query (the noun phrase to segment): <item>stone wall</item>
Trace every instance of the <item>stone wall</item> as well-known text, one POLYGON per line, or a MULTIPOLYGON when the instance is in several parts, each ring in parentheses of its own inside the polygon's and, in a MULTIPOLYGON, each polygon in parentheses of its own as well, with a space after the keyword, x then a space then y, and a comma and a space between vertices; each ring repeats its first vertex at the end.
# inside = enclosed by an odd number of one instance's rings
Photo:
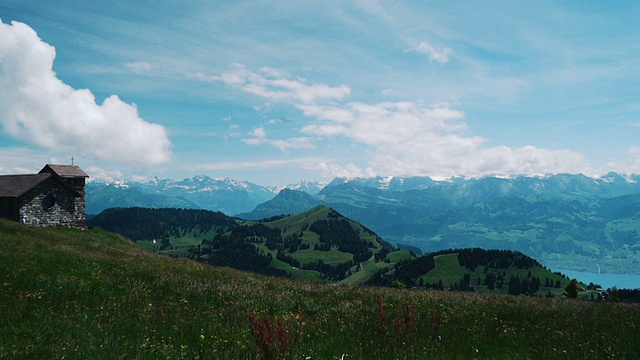
POLYGON ((73 192, 58 181, 52 177, 44 181, 24 195, 19 200, 19 213, 20 219, 23 223, 40 226, 84 227, 85 223, 84 200, 84 196, 78 196, 73 192))

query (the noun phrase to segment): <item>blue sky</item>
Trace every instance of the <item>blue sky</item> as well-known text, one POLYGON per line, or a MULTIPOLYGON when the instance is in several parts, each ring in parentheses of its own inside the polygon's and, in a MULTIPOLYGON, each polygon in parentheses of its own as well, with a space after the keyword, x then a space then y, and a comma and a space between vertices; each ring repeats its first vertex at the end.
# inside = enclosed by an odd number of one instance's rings
POLYGON ((1 0, 0 13, 0 173, 36 172, 45 162, 69 163, 71 157, 94 178, 136 179, 157 176, 180 179, 198 174, 244 180, 266 185, 294 183, 302 179, 329 180, 337 176, 430 176, 434 177, 566 173, 603 174, 607 172, 640 173, 640 15, 639 2, 553 1, 431 1, 427 2, 321 1, 41 1, 1 0))

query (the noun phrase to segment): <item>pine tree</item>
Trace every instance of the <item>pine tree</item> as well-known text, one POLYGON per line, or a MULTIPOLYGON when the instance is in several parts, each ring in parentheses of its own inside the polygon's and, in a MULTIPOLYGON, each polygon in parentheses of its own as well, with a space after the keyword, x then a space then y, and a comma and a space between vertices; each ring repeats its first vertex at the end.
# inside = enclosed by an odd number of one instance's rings
POLYGON ((569 298, 577 298, 578 294, 579 286, 577 279, 573 279, 564 287, 565 291, 564 296, 568 297, 569 298))

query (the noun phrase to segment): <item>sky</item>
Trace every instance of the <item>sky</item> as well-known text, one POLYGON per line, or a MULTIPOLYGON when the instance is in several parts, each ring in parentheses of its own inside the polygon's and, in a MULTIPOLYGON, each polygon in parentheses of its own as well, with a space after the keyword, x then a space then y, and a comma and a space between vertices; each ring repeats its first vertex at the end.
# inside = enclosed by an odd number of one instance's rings
POLYGON ((45 0, 0 0, 0 174, 35 173, 47 163, 70 164, 72 159, 94 179, 144 179, 156 176, 177 179, 201 175, 224 177, 266 185, 291 184, 303 179, 329 181, 335 177, 428 176, 436 178, 581 173, 595 177, 611 171, 640 174, 640 20, 640 1, 255 1, 155 0, 123 1, 45 0))

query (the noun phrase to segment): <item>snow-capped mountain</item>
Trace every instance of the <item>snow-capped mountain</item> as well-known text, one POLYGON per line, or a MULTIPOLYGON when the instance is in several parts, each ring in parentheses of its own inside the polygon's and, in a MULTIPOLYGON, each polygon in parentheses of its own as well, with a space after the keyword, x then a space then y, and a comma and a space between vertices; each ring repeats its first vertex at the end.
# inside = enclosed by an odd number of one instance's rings
POLYGON ((364 188, 395 192, 422 190, 438 188, 443 191, 450 192, 463 203, 475 201, 500 194, 522 196, 528 195, 536 197, 561 196, 613 196, 631 193, 640 189, 639 176, 610 173, 600 177, 594 178, 579 174, 575 175, 563 174, 534 176, 488 177, 473 179, 459 177, 445 180, 437 180, 427 177, 383 177, 361 178, 336 178, 329 183, 305 180, 288 185, 263 186, 245 181, 238 181, 228 178, 213 178, 203 175, 177 180, 156 177, 148 180, 135 181, 131 180, 119 180, 107 182, 92 181, 87 184, 87 213, 96 214, 109 207, 172 207, 199 208, 222 212, 229 215, 251 212, 257 205, 274 198, 282 189, 302 191, 314 196, 324 197, 321 190, 347 184, 364 188))
POLYGON ((312 195, 316 194, 324 187, 325 183, 304 180, 296 184, 281 186, 263 186, 245 181, 238 181, 228 178, 213 178, 203 175, 198 175, 191 178, 177 180, 155 177, 149 180, 140 181, 126 180, 117 180, 108 182, 92 181, 87 184, 87 213, 96 214, 107 208, 114 207, 170 207, 199 208, 222 212, 229 215, 250 211, 257 205, 271 199, 282 189, 293 189, 307 192, 312 195))
POLYGON ((391 243, 407 244, 425 251, 435 251, 451 248, 473 247, 507 249, 521 251, 551 266, 588 272, 588 265, 597 263, 605 272, 622 273, 638 273, 640 256, 640 183, 636 175, 628 176, 610 173, 601 177, 590 177, 580 174, 560 174, 533 176, 487 177, 471 179, 459 178, 438 181, 427 178, 399 178, 335 179, 315 197, 301 193, 283 193, 271 200, 258 206, 251 212, 237 215, 247 219, 256 219, 304 211, 319 204, 330 207, 346 217, 358 221, 391 243))
POLYGON ((269 188, 276 194, 280 193, 281 190, 287 189, 301 191, 305 192, 312 195, 316 195, 328 184, 327 182, 313 181, 308 180, 304 179, 306 180, 302 180, 295 184, 291 184, 282 186, 273 186, 269 188))

